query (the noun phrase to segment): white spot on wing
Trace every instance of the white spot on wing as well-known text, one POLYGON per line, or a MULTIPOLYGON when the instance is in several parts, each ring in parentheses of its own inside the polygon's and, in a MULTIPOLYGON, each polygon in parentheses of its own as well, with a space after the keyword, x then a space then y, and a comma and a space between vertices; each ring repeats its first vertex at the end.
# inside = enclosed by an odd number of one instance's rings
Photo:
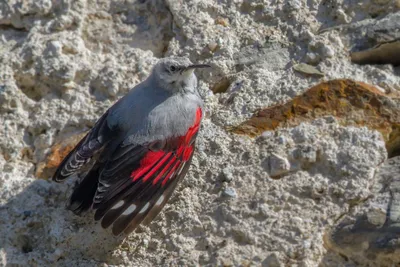
POLYGON ((75 156, 74 160, 79 163, 80 162, 85 162, 85 159, 79 159, 76 157, 75 156))
POLYGON ((184 168, 185 164, 181 164, 183 165, 179 168, 177 176, 179 176, 182 172, 184 168))
POLYGON ((160 197, 155 204, 157 206, 161 205, 163 203, 164 199, 164 195, 161 195, 160 197))
POLYGON ((123 215, 128 215, 134 212, 135 211, 137 206, 135 204, 131 204, 122 214, 123 215))
POLYGON ((121 200, 115 204, 111 209, 117 209, 121 207, 124 203, 124 202, 125 201, 121 200))
POLYGON ((141 209, 139 213, 143 213, 144 212, 148 209, 149 205, 149 202, 147 202, 145 206, 141 209))

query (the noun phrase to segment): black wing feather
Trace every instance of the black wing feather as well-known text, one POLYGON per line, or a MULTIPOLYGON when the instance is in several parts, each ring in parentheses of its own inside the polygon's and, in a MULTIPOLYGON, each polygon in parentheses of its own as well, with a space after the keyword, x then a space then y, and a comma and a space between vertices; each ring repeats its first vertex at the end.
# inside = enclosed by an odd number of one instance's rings
POLYGON ((95 220, 101 220, 101 224, 105 228, 112 226, 112 231, 116 236, 123 232, 130 233, 142 222, 149 223, 161 210, 171 196, 179 181, 183 179, 189 168, 195 148, 195 142, 200 124, 202 110, 198 109, 195 124, 189 128, 185 136, 168 138, 167 140, 160 140, 144 144, 138 144, 122 145, 125 138, 123 131, 114 130, 109 128, 107 122, 107 112, 99 120, 94 127, 87 135, 63 161, 52 179, 60 181, 79 171, 85 171, 82 167, 93 157, 95 161, 90 170, 75 189, 70 200, 69 209, 78 214, 91 208, 95 210, 95 220))
POLYGON ((92 205, 92 200, 95 195, 97 189, 99 173, 99 166, 95 165, 84 178, 77 186, 74 190, 69 200, 69 204, 68 204, 67 208, 74 212, 75 214, 79 215, 88 210, 92 205))
POLYGON ((123 225, 119 229, 116 224, 113 228, 113 234, 117 234, 122 231, 123 228, 125 228, 123 231, 128 234, 135 230, 139 224, 143 223, 144 224, 149 224, 159 213, 168 201, 178 184, 186 175, 189 169, 191 162, 193 153, 191 157, 182 167, 182 171, 178 170, 179 175, 172 180, 169 183, 164 190, 163 195, 164 196, 163 201, 157 205, 156 204, 161 194, 151 200, 150 206, 145 213, 141 216, 136 216, 135 220, 129 221, 127 228, 123 225))
POLYGON ((111 134, 112 130, 107 126, 107 118, 108 112, 106 112, 96 123, 95 125, 89 132, 62 161, 52 178, 55 181, 60 182, 64 180, 70 176, 80 171, 90 160, 94 156, 103 148, 109 138, 106 138, 111 134))
MULTIPOLYGON (((118 235, 123 232, 128 233, 134 230, 145 218, 148 223, 159 213, 172 194, 177 184, 186 174, 190 165, 193 154, 193 152, 188 160, 183 160, 181 156, 177 155, 177 151, 179 142, 171 139, 169 143, 164 141, 162 145, 142 146, 132 146, 129 151, 124 151, 122 154, 117 148, 115 154, 105 166, 101 174, 99 181, 99 188, 106 187, 103 192, 97 192, 94 200, 93 209, 95 209, 95 220, 101 220, 101 224, 103 228, 107 228, 112 225, 113 234, 118 235), (148 147, 157 147, 162 149, 164 153, 172 152, 166 160, 151 176, 148 180, 139 179, 134 182, 131 176, 132 171, 140 167, 140 162, 143 158, 145 154, 151 151, 148 147), (152 180, 160 174, 159 181, 154 184, 152 180), (168 181, 164 184, 161 182, 170 174, 168 181), (168 164, 170 160, 174 160, 175 164, 168 164), (132 207, 137 207, 131 212, 126 212, 133 209, 132 207), (162 201, 158 202, 162 196, 162 201), (174 171, 171 175, 170 171, 174 171)), ((194 148, 194 142, 190 145, 194 148)), ((164 159, 160 158, 157 163, 164 159)), ((145 176, 148 172, 141 176, 145 176)))
MULTIPOLYGON (((189 168, 191 160, 180 165, 186 170, 178 175, 174 175, 163 187, 160 183, 152 186, 151 182, 144 183, 135 190, 139 194, 131 193, 124 198, 126 204, 120 209, 118 213, 106 214, 102 221, 102 226, 105 219, 109 227, 112 222, 112 231, 114 235, 118 235, 122 233, 128 234, 136 229, 137 226, 150 214, 148 221, 151 221, 161 211, 162 207, 166 204, 180 180, 185 176, 187 171, 189 168), (134 212, 123 216, 123 212, 132 204, 136 205, 136 208, 134 212), (156 204, 162 195, 164 199, 157 206, 156 204), (144 207, 148 205, 146 209, 144 207), (142 209, 145 209, 143 212, 142 209)), ((176 173, 178 173, 180 169, 176 169, 176 173)))

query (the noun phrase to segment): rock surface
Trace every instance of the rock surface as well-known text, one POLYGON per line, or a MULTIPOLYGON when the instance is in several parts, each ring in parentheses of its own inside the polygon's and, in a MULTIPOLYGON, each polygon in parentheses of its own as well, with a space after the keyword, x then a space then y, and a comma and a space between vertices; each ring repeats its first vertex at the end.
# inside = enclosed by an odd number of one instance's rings
POLYGON ((251 135, 249 136, 260 135, 263 131, 272 130, 284 126, 291 126, 323 116, 332 115, 339 119, 342 125, 351 125, 366 126, 372 129, 378 130, 384 137, 389 156, 397 155, 400 151, 400 137, 399 133, 400 117, 400 96, 398 92, 389 95, 382 92, 378 89, 374 87, 361 82, 355 82, 351 80, 344 79, 340 80, 334 80, 321 83, 311 88, 304 93, 281 105, 276 105, 259 111, 250 119, 231 129, 235 133, 251 135))
POLYGON ((400 262, 400 242, 399 238, 400 228, 400 157, 395 157, 388 160, 380 167, 375 176, 376 183, 371 186, 372 197, 364 203, 355 207, 341 219, 337 226, 336 226, 326 233, 325 238, 326 246, 339 253, 352 259, 360 265, 373 265, 378 266, 385 265, 389 265, 400 262))
MULTIPOLYGON (((397 241, 392 238, 397 229, 396 199, 388 196, 398 194, 398 183, 375 173, 398 173, 396 168, 379 167, 387 160, 387 137, 370 125, 345 123, 332 112, 302 120, 298 123, 260 131, 252 138, 227 131, 228 127, 239 125, 252 117, 258 110, 286 103, 321 82, 337 79, 349 79, 371 85, 381 92, 382 107, 398 108, 394 96, 400 89, 399 69, 391 65, 355 65, 350 62, 349 53, 363 44, 363 32, 372 33, 372 44, 398 33, 393 17, 399 16, 400 4, 397 0, 346 1, 304 0, 271 2, 266 0, 162 0, 39 0, 7 0, 0 3, 0 265, 11 266, 78 266, 189 266, 193 265, 258 266, 374 266, 378 263, 388 266, 399 263, 397 241), (126 238, 116 238, 92 221, 91 214, 80 218, 65 210, 64 206, 74 182, 56 184, 47 180, 58 161, 109 106, 147 76, 158 58, 174 55, 187 56, 193 61, 212 64, 213 71, 198 71, 200 91, 206 103, 206 111, 193 164, 188 175, 156 220, 126 238), (325 76, 304 76, 292 67, 301 63, 315 66, 325 76)), ((383 117, 382 121, 398 127, 392 117, 383 117)), ((372 109, 381 115, 384 109, 372 109)))

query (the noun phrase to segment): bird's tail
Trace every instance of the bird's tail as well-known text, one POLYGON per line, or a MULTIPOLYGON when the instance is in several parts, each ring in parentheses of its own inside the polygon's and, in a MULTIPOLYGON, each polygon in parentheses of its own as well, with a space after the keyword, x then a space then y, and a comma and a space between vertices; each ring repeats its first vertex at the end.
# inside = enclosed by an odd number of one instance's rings
POLYGON ((97 189, 99 176, 100 172, 99 173, 99 168, 96 163, 92 168, 75 188, 70 198, 67 208, 72 211, 76 214, 79 215, 88 210, 92 206, 94 197, 97 189))

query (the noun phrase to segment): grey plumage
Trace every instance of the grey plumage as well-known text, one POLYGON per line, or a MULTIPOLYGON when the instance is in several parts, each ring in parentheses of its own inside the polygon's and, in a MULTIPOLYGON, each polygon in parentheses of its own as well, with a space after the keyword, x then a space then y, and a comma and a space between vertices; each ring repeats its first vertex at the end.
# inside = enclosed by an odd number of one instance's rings
POLYGON ((179 180, 183 178, 188 168, 193 153, 195 140, 201 118, 203 103, 197 91, 197 79, 193 72, 195 68, 208 67, 207 65, 193 65, 187 58, 167 58, 159 61, 154 68, 150 76, 143 82, 134 87, 130 92, 118 101, 98 120, 93 128, 87 135, 63 161, 52 179, 61 181, 75 173, 79 173, 88 162, 92 161, 91 168, 74 191, 71 197, 69 208, 75 212, 80 213, 92 207, 97 210, 95 218, 101 220, 104 227, 114 224, 113 233, 118 234, 125 229, 132 231, 144 218, 153 218, 165 204, 179 180), (157 204, 155 197, 163 199, 162 203, 157 204), (139 207, 145 208, 145 212, 139 212, 139 207), (130 214, 123 216, 128 211, 132 210, 130 214), (136 211, 132 207, 138 207, 136 211))

